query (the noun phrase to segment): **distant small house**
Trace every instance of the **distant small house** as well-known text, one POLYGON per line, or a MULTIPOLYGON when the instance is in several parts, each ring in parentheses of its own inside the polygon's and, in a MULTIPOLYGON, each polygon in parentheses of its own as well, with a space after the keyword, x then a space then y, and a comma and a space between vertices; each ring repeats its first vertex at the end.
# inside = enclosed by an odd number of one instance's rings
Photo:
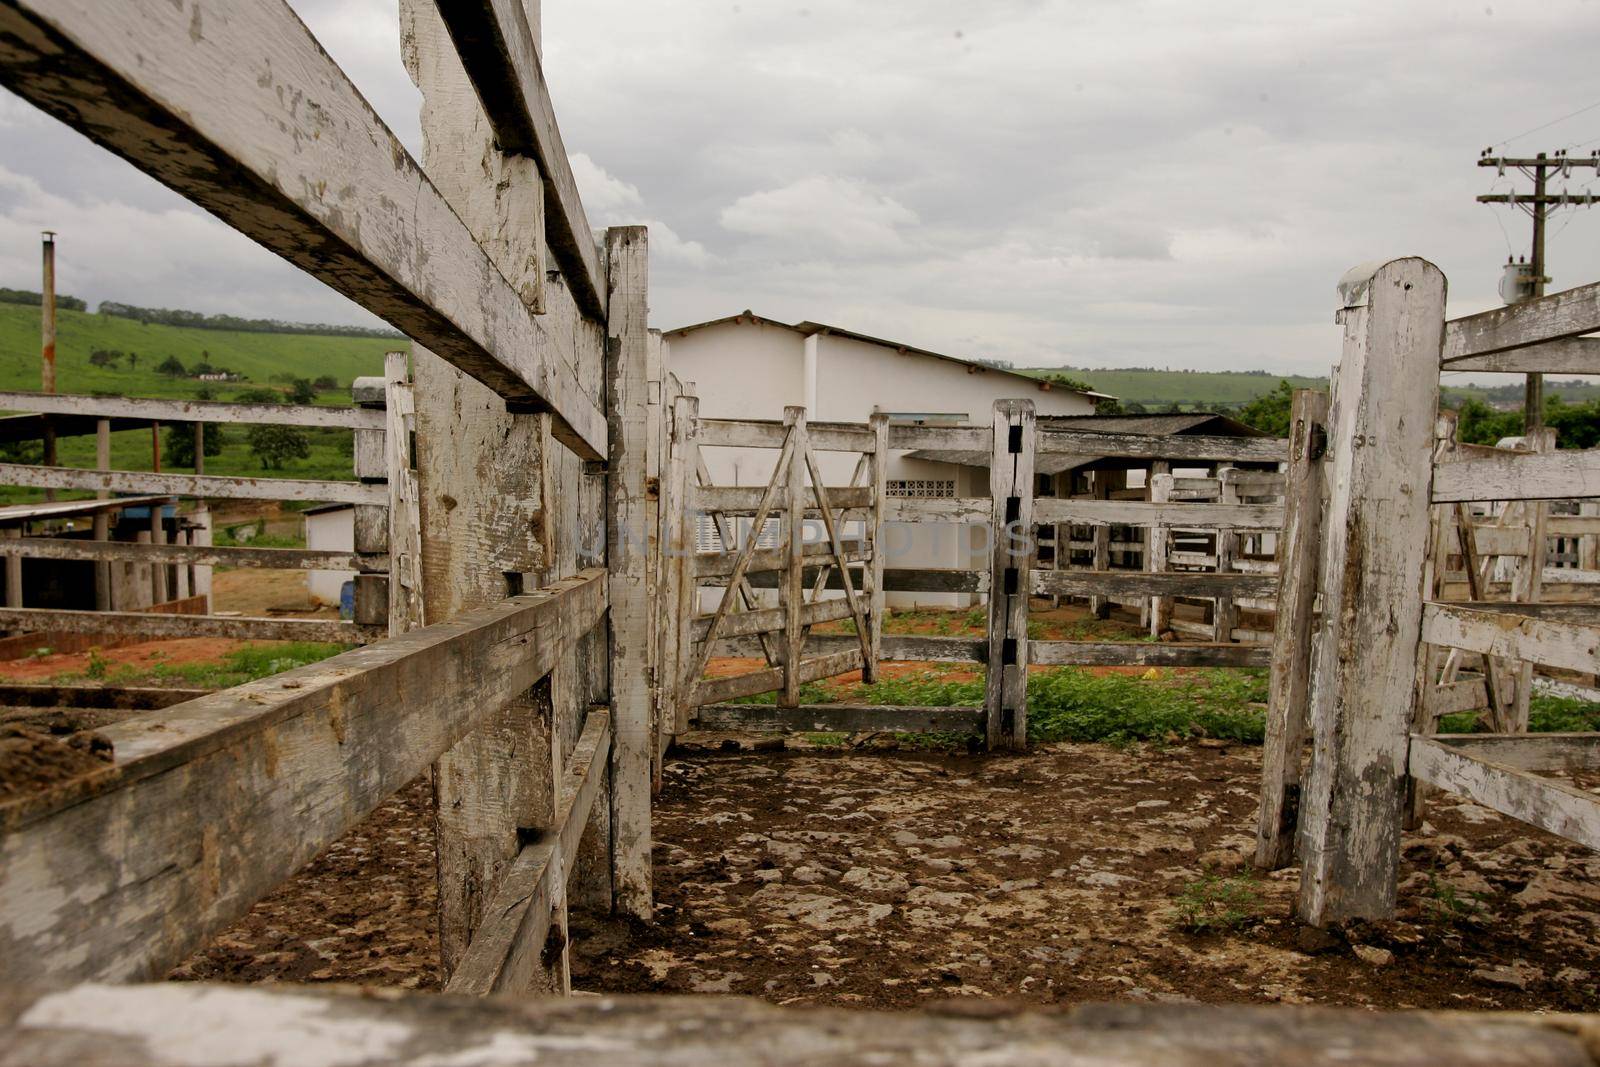
MULTIPOLYGON (((311 507, 303 511, 307 548, 314 550, 352 552, 354 548, 354 506, 346 503, 331 503, 311 507)), ((354 578, 354 572, 346 570, 312 570, 308 579, 308 591, 313 602, 337 606, 340 602, 341 590, 345 582, 354 578)))
POLYGON ((198 380, 210 382, 224 382, 239 381, 244 379, 244 375, 233 372, 224 371, 220 372, 203 373, 196 376, 198 380))

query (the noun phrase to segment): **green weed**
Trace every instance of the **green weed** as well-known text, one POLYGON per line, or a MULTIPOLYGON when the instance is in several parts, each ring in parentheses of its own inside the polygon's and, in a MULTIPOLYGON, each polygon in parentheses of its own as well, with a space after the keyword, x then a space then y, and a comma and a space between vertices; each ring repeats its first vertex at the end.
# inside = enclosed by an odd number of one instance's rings
POLYGON ((1174 924, 1181 929, 1196 933, 1210 933, 1239 930, 1261 921, 1263 903, 1253 878, 1248 875, 1225 877, 1206 873, 1198 880, 1188 883, 1175 900, 1174 924))

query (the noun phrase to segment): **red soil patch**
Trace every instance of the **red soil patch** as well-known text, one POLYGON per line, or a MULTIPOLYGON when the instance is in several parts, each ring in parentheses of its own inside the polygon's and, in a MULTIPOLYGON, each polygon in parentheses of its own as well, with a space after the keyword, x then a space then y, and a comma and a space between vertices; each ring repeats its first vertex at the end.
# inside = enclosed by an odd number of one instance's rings
MULTIPOLYGON (((220 638, 177 638, 138 643, 103 651, 99 655, 112 671, 124 666, 147 672, 158 666, 218 662, 226 655, 248 644, 263 644, 267 642, 249 642, 220 638)), ((0 680, 15 682, 41 682, 62 674, 81 674, 88 669, 90 658, 86 652, 52 655, 0 662, 0 680)))

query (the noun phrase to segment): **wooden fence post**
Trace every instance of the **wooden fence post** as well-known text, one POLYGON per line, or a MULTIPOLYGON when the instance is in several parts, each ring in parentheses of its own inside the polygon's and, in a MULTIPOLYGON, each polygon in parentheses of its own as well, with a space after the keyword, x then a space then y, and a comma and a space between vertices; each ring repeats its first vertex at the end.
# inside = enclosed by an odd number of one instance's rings
MULTIPOLYGON (((1111 525, 1102 524, 1091 527, 1092 553, 1091 569, 1099 574, 1110 570, 1110 553, 1111 525)), ((1111 480, 1111 471, 1097 470, 1092 473, 1092 494, 1095 500, 1110 500, 1111 480)), ((1089 598, 1089 611, 1095 618, 1108 619, 1113 603, 1108 596, 1096 594, 1089 598)))
MULTIPOLYGON (((1213 642, 1226 643, 1233 641, 1232 632, 1236 625, 1238 613, 1232 597, 1216 597, 1213 604, 1213 642)), ((1229 529, 1219 529, 1215 535, 1217 573, 1225 575, 1235 573, 1233 564, 1238 552, 1240 537, 1236 531, 1229 529)), ((1233 469, 1231 464, 1219 464, 1215 470, 1219 488, 1219 502, 1226 504, 1239 504, 1240 498, 1237 484, 1226 476, 1227 471, 1233 469)))
POLYGON ((1313 605, 1317 594, 1323 496, 1322 459, 1326 449, 1329 396, 1321 391, 1300 390, 1294 394, 1291 417, 1290 452, 1284 495, 1284 524, 1279 540, 1279 580, 1263 759, 1263 777, 1254 865, 1269 870, 1282 868, 1292 862, 1301 791, 1302 756, 1308 725, 1308 700, 1311 671, 1313 605))
POLYGON ((1031 400, 1003 400, 995 402, 993 448, 990 472, 992 501, 990 586, 986 688, 986 736, 989 749, 1026 747, 1028 620, 1033 532, 1033 486, 1036 418, 1031 400))
MULTIPOLYGON (((1149 546, 1146 568, 1149 573, 1166 572, 1172 536, 1169 526, 1159 525, 1150 527, 1147 540, 1149 546)), ((1156 460, 1151 462, 1147 497, 1153 503, 1165 503, 1169 501, 1173 483, 1169 461, 1156 460)), ((1152 637, 1158 637, 1170 628, 1174 603, 1172 597, 1150 596, 1149 601, 1149 631, 1152 637)))
POLYGON ((1407 741, 1416 687, 1433 463, 1432 451, 1446 287, 1442 272, 1423 259, 1406 258, 1350 272, 1341 284, 1345 338, 1330 423, 1329 497, 1324 524, 1321 619, 1311 685, 1313 759, 1302 796, 1298 914, 1313 925, 1393 914, 1407 741))
POLYGON ((651 809, 654 752, 648 630, 654 623, 645 565, 657 533, 651 527, 646 497, 648 434, 648 262, 646 229, 638 226, 610 228, 605 235, 609 273, 606 410, 611 435, 607 471, 607 528, 611 639, 613 890, 617 911, 647 921, 652 918, 651 809))
POLYGON ((415 424, 415 404, 413 388, 409 381, 407 353, 398 351, 385 354, 385 403, 387 426, 383 433, 385 474, 389 498, 387 512, 389 557, 387 599, 387 623, 392 637, 425 624, 421 584, 421 541, 417 476, 412 464, 411 442, 415 424))
POLYGON ((690 487, 699 465, 697 444, 694 439, 694 429, 698 411, 698 398, 691 396, 677 396, 675 402, 672 429, 671 475, 673 488, 675 533, 671 542, 674 558, 670 561, 675 573, 675 601, 665 602, 665 611, 674 615, 671 631, 675 644, 669 651, 671 667, 670 689, 675 734, 688 730, 691 708, 688 696, 696 679, 686 678, 685 673, 693 663, 693 621, 699 610, 699 587, 692 570, 698 539, 698 513, 689 511, 690 487))
MULTIPOLYGON (((780 706, 795 707, 799 704, 800 672, 805 636, 803 612, 805 602, 804 569, 804 545, 806 494, 805 482, 806 414, 805 407, 785 407, 784 422, 789 428, 791 447, 789 459, 786 501, 786 526, 787 564, 780 587, 780 602, 785 609, 785 653, 782 691, 778 700, 780 706)), ((730 585, 723 595, 732 596, 734 591, 730 585)), ((752 537, 758 536, 759 531, 752 530, 752 537)))
MULTIPOLYGON (((98 560, 94 565, 95 581, 95 610, 112 611, 111 578, 111 562, 98 560)), ((101 470, 110 470, 111 443, 110 439, 111 423, 109 418, 99 418, 96 422, 96 469, 101 470)), ((94 514, 92 521, 92 537, 98 541, 109 541, 109 514, 103 510, 94 514)), ((96 499, 109 499, 109 491, 103 489, 96 492, 96 499)), ((197 451, 196 463, 202 462, 203 444, 197 451)), ((205 590, 209 595, 209 581, 205 590)), ((210 612, 209 601, 205 609, 210 612)))
POLYGON ((863 681, 870 683, 877 681, 885 610, 884 572, 886 564, 883 534, 883 519, 886 503, 886 475, 888 464, 888 414, 876 411, 869 417, 869 424, 874 436, 873 450, 869 462, 869 482, 872 492, 872 507, 864 524, 867 544, 872 555, 866 569, 868 591, 870 595, 868 655, 863 666, 863 681))

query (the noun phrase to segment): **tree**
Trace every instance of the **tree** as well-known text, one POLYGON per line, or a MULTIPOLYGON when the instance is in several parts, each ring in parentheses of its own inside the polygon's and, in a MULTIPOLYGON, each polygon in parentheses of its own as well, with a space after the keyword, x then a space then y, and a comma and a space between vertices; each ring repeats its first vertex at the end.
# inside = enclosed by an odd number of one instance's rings
POLYGON ((190 370, 194 376, 200 376, 214 373, 214 368, 207 362, 203 361, 194 365, 190 370))
POLYGON ((1290 430, 1290 417, 1294 389, 1288 381, 1280 380, 1274 389, 1256 397, 1239 409, 1238 418, 1247 425, 1277 437, 1288 437, 1290 430))
MULTIPOLYGON (((175 423, 166 425, 165 438, 162 448, 164 460, 172 466, 193 468, 195 464, 194 446, 195 438, 195 423, 175 423)), ((221 424, 209 424, 204 433, 204 454, 209 457, 221 454, 225 441, 225 427, 221 424)))
POLYGON ((314 403, 317 391, 311 381, 303 378, 296 378, 291 383, 289 393, 289 401, 294 404, 305 405, 314 403))
POLYGON ((339 383, 337 379, 330 375, 325 375, 317 378, 313 384, 316 390, 323 392, 335 391, 339 389, 339 383))
POLYGON ((264 425, 251 426, 246 437, 252 454, 260 461, 263 470, 281 470, 286 460, 307 459, 310 455, 310 442, 306 435, 295 427, 264 425))
POLYGON ((278 404, 283 402, 283 395, 275 390, 259 387, 241 391, 236 398, 237 402, 244 403, 267 404, 278 404))
POLYGON ((130 351, 128 355, 130 367, 130 369, 136 369, 138 360, 138 353, 135 351, 130 351))
POLYGON ((156 366, 157 373, 173 378, 186 376, 188 371, 177 357, 169 355, 166 359, 156 366))
POLYGON ((90 365, 98 367, 114 368, 124 355, 120 350, 94 349, 89 356, 90 365))

